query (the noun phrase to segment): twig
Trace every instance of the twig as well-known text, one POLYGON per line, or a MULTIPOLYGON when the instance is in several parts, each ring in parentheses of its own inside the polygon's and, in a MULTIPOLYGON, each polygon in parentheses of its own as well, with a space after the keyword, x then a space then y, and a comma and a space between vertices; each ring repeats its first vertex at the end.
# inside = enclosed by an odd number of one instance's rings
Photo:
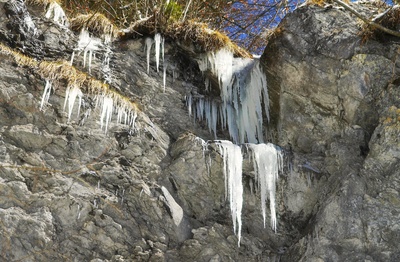
POLYGON ((363 21, 369 25, 374 27, 384 32, 392 35, 398 37, 400 37, 400 32, 392 30, 383 26, 368 19, 357 11, 348 5, 343 2, 339 0, 333 0, 333 1, 352 13, 363 21))

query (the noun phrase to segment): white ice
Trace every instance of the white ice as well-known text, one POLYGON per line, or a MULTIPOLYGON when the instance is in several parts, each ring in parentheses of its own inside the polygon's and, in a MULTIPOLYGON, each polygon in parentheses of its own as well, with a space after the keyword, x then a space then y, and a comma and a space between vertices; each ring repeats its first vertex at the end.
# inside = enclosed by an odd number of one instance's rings
MULTIPOLYGON (((93 37, 90 36, 88 31, 84 29, 82 29, 82 30, 79 37, 77 50, 80 52, 83 51, 84 53, 84 58, 83 67, 86 67, 86 59, 88 59, 88 67, 89 73, 91 70, 91 63, 94 51, 98 51, 103 45, 101 39, 93 37)), ((71 65, 73 61, 71 58, 71 65)))
POLYGON ((68 21, 65 13, 61 6, 56 2, 54 1, 55 2, 51 2, 47 11, 45 15, 45 17, 49 19, 52 18, 54 22, 61 26, 68 26, 68 21))
POLYGON ((270 206, 271 228, 276 232, 277 223, 276 220, 275 196, 276 192, 276 185, 278 178, 279 172, 282 171, 283 165, 283 157, 280 149, 276 146, 270 143, 266 144, 246 144, 250 151, 253 162, 255 173, 255 179, 256 183, 261 195, 261 207, 263 216, 264 226, 265 228, 266 218, 266 202, 268 196, 269 198, 270 206))
MULTIPOLYGON (((242 143, 246 142, 257 143, 263 143, 263 112, 269 120, 269 100, 268 96, 266 78, 260 67, 258 60, 247 58, 234 58, 233 53, 225 49, 222 49, 216 52, 209 52, 198 59, 199 70, 203 72, 209 71, 217 77, 218 79, 222 103, 213 103, 207 100, 201 102, 202 98, 193 101, 193 104, 201 104, 193 107, 198 111, 195 116, 199 121, 204 116, 210 130, 215 136, 216 132, 216 122, 220 123, 222 129, 227 127, 232 140, 236 143, 242 143)), ((210 81, 206 77, 206 90, 209 90, 210 81)))
POLYGON ((28 31, 32 31, 33 35, 36 35, 38 31, 36 26, 33 21, 29 13, 24 13, 24 25, 27 27, 28 31))
POLYGON ((47 104, 50 96, 52 85, 50 81, 46 80, 46 82, 42 97, 40 108, 40 110, 44 110, 43 109, 44 104, 47 104))
POLYGON ((153 39, 149 38, 146 38, 145 41, 146 54, 147 64, 147 72, 149 75, 150 65, 150 58, 151 48, 153 43, 153 39))
POLYGON ((64 104, 64 111, 68 103, 68 121, 70 120, 73 110, 76 99, 78 96, 79 101, 78 102, 78 116, 80 112, 80 108, 82 100, 83 94, 82 92, 77 86, 73 85, 72 86, 68 86, 66 92, 64 104))
MULTIPOLYGON (((157 72, 159 71, 160 55, 160 48, 162 41, 163 43, 161 35, 158 32, 154 37, 155 46, 155 50, 156 66, 157 72)), ((163 51, 163 48, 162 49, 163 51)))
POLYGON ((101 129, 103 128, 103 124, 105 127, 105 132, 107 132, 108 126, 108 125, 111 120, 113 109, 113 100, 112 98, 107 96, 103 96, 102 99, 103 100, 102 103, 101 115, 100 119, 101 129))
POLYGON ((215 141, 222 156, 224 165, 223 170, 225 181, 225 197, 229 196, 230 207, 234 230, 238 237, 238 246, 240 246, 241 234, 242 223, 241 218, 242 213, 243 197, 242 172, 242 157, 241 148, 229 141, 224 140, 220 141, 215 141))

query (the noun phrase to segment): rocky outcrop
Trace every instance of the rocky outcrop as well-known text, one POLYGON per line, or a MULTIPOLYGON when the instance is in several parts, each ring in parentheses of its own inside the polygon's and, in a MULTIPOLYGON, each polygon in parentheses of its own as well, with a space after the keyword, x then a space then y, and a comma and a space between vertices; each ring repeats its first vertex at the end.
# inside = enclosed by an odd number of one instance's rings
POLYGON ((398 249, 392 244, 399 240, 397 236, 398 205, 392 196, 397 195, 396 182, 399 172, 398 114, 399 99, 399 88, 396 82, 399 74, 398 59, 398 46, 392 37, 387 36, 385 40, 361 39, 361 30, 355 18, 339 8, 304 7, 287 16, 278 28, 279 32, 266 48, 263 58, 269 82, 269 88, 272 99, 272 111, 273 117, 271 129, 276 143, 289 148, 293 153, 293 170, 282 187, 283 213, 301 225, 299 238, 289 248, 287 253, 281 258, 286 261, 397 261, 399 257, 398 249), (309 185, 300 187, 303 175, 309 178, 309 185))
MULTIPOLYGON (((261 60, 267 75, 271 105, 271 121, 267 127, 269 139, 285 149, 285 172, 280 175, 277 190, 277 232, 263 225, 259 196, 255 190, 253 166, 245 152, 243 177, 244 193, 242 241, 240 247, 233 231, 228 202, 225 198, 223 163, 220 153, 212 143, 204 144, 197 137, 212 139, 204 123, 196 123, 187 113, 184 96, 191 91, 204 89, 203 77, 197 65, 185 49, 166 39, 165 56, 168 65, 165 93, 162 72, 158 72, 153 57, 147 74, 145 38, 114 40, 110 64, 113 74, 110 87, 137 104, 140 110, 136 131, 123 124, 110 123, 107 133, 101 130, 98 119, 102 112, 94 106, 96 98, 85 94, 80 116, 74 112, 70 120, 64 110, 65 86, 61 82, 52 92, 48 104, 40 111, 41 99, 45 82, 32 68, 18 66, 10 56, 0 55, 0 222, 0 256, 3 261, 319 261, 398 261, 400 256, 398 249, 400 204, 398 200, 400 160, 399 140, 400 118, 398 45, 392 38, 362 39, 356 19, 342 9, 303 6, 285 18, 268 44, 261 60)), ((69 61, 78 41, 78 34, 45 19, 41 8, 30 6, 11 12, 18 5, 25 7, 22 0, 6 2, 0 1, 0 41, 35 59, 52 61, 60 59, 69 61), (27 9, 35 27, 24 27, 27 9)), ((90 75, 102 81, 102 52, 94 57, 90 75)), ((84 66, 82 56, 76 55, 74 63, 79 70, 88 72, 84 66)), ((373 6, 357 5, 364 12, 376 10, 373 6)), ((228 138, 224 131, 219 131, 220 138, 228 138)))

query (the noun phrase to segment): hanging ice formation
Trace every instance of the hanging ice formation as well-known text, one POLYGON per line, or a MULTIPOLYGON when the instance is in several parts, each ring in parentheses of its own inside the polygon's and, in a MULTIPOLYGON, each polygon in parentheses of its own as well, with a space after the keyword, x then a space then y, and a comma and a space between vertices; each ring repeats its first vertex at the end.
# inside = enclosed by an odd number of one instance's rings
POLYGON ((109 97, 105 96, 103 96, 102 99, 102 111, 100 121, 102 130, 103 126, 104 120, 105 122, 105 129, 107 132, 108 125, 111 120, 113 108, 113 99, 109 97))
POLYGON ((84 52, 83 59, 83 67, 86 67, 86 62, 88 58, 88 63, 87 63, 89 74, 91 71, 91 64, 93 56, 93 52, 95 51, 99 51, 103 46, 103 44, 100 38, 91 37, 89 33, 86 29, 82 29, 80 35, 79 34, 78 46, 75 50, 72 55, 71 60, 71 66, 73 63, 74 57, 77 50, 79 55, 82 51, 84 52))
POLYGON ((75 101, 77 97, 79 98, 78 105, 78 114, 77 112, 78 116, 80 112, 80 108, 82 100, 83 94, 81 90, 78 87, 74 85, 67 87, 65 99, 64 104, 64 112, 67 104, 68 104, 68 121, 70 120, 73 110, 74 104, 75 106, 75 101))
POLYGON ((157 71, 159 71, 160 58, 160 54, 164 62, 164 38, 160 35, 162 34, 157 33, 154 37, 154 41, 152 38, 146 38, 145 43, 146 52, 147 66, 147 73, 149 73, 150 65, 150 57, 151 49, 154 42, 155 48, 156 69, 157 71))
POLYGON ((242 157, 241 148, 229 141, 223 140, 219 141, 215 141, 218 147, 223 159, 223 170, 225 181, 225 198, 229 198, 232 220, 233 224, 234 232, 238 237, 238 246, 240 246, 241 234, 242 223, 241 219, 243 200, 242 170, 242 157))
MULTIPOLYGON (((269 100, 268 96, 266 78, 260 67, 258 59, 242 58, 234 58, 233 53, 225 49, 222 49, 216 52, 209 52, 198 60, 199 69, 203 72, 209 71, 217 77, 220 90, 221 102, 217 102, 213 100, 202 97, 192 97, 190 93, 188 97, 191 101, 189 110, 197 120, 205 120, 210 130, 216 138, 217 125, 224 129, 227 128, 232 140, 236 143, 242 143, 246 142, 255 143, 263 143, 263 111, 269 121, 269 100)), ((211 81, 206 77, 206 90, 209 90, 211 81)))
POLYGON ((54 22, 61 26, 68 26, 68 21, 64 11, 60 5, 57 2, 53 1, 55 2, 51 2, 47 11, 45 15, 45 17, 49 19, 52 18, 54 22))
POLYGON ((266 203, 267 197, 269 197, 270 209, 271 225, 272 229, 276 232, 276 212, 275 203, 276 183, 278 179, 278 174, 283 168, 283 157, 280 149, 276 146, 270 143, 266 144, 246 144, 247 148, 249 148, 253 162, 255 174, 255 180, 257 185, 257 189, 260 191, 261 197, 261 207, 263 216, 264 226, 265 229, 266 217, 266 203))
MULTIPOLYGON (((254 166, 256 187, 261 196, 261 206, 264 224, 265 228, 266 216, 266 202, 269 198, 270 207, 271 227, 276 232, 277 223, 275 203, 276 183, 278 179, 279 172, 283 172, 283 154, 280 148, 271 143, 265 144, 252 144, 248 143, 241 146, 246 148, 249 153, 254 166)), ((236 145, 229 141, 223 140, 205 141, 197 136, 194 140, 195 143, 201 145, 203 149, 203 157, 205 157, 205 153, 208 149, 208 145, 215 142, 223 160, 223 169, 225 184, 225 198, 229 198, 232 219, 235 234, 238 236, 238 245, 240 245, 242 221, 241 221, 243 200, 242 167, 243 160, 240 146, 236 145)), ((211 165, 211 162, 206 164, 211 165)))
POLYGON ((50 81, 46 80, 46 82, 42 97, 41 101, 40 110, 44 110, 43 109, 44 104, 47 104, 50 96, 52 85, 50 81))

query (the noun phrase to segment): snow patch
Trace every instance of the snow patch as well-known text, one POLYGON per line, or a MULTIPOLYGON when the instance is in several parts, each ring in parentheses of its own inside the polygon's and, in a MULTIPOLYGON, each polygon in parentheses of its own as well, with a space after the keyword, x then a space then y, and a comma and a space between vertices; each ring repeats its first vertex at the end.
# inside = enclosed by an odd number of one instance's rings
POLYGON ((183 219, 183 210, 179 204, 177 203, 173 197, 169 192, 163 185, 161 188, 161 189, 165 198, 165 202, 167 206, 168 206, 175 225, 178 226, 180 225, 183 219))

